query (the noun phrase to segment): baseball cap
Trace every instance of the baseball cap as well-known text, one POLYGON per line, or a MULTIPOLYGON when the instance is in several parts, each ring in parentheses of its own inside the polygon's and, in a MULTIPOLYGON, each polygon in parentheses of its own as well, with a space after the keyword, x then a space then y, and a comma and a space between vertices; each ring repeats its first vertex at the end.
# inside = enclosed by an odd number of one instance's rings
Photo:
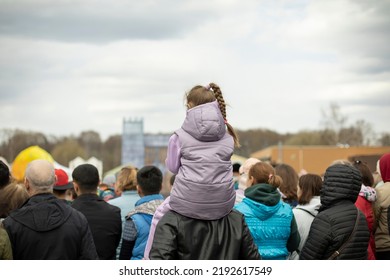
POLYGON ((60 169, 55 169, 55 174, 57 178, 57 180, 53 188, 55 190, 65 190, 73 188, 73 183, 68 181, 70 180, 69 179, 67 174, 64 170, 60 169))

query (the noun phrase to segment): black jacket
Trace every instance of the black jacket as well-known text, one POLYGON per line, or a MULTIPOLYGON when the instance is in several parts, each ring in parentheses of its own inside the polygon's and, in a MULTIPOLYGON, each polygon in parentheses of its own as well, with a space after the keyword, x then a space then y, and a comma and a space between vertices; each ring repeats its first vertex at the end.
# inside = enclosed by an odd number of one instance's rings
POLYGON ((83 259, 98 259, 97 254, 91 233, 86 219, 83 214, 73 209, 63 201, 58 199, 50 193, 34 195, 19 209, 13 211, 3 222, 11 241, 14 259, 34 260, 51 259, 66 259, 70 260, 83 259))
MULTIPOLYGON (((308 238, 300 254, 300 259, 325 260, 329 258, 335 251, 339 249, 352 233, 357 217, 358 209, 354 204, 361 188, 361 176, 359 171, 355 167, 338 164, 328 168, 326 172, 320 196, 322 206, 321 207, 311 226, 308 238)), ((367 259, 367 251, 370 235, 364 213, 360 213, 357 229, 345 248, 336 259, 357 260, 362 260, 367 259)))
POLYGON ((150 259, 155 260, 163 259, 170 260, 174 259, 187 260, 233 260, 238 259, 257 260, 261 259, 257 247, 254 243, 251 235, 242 214, 234 210, 226 216, 217 220, 199 220, 186 217, 172 211, 167 212, 158 223, 156 229, 153 244, 150 253, 150 259))
POLYGON ((122 225, 120 208, 109 204, 95 194, 82 194, 76 198, 72 204, 72 207, 84 214, 88 221, 92 233, 99 259, 106 260, 114 260, 116 257, 116 249, 121 239, 122 229, 122 225))

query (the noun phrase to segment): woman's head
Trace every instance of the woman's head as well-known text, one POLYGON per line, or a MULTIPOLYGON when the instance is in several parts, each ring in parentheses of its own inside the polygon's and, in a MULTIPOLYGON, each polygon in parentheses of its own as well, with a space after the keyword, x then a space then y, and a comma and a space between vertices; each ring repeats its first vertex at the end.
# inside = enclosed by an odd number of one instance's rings
POLYGON ((11 211, 19 208, 29 197, 29 195, 24 184, 18 183, 11 183, 2 189, 0 193, 0 218, 4 218, 8 216, 11 211))
POLYGON ((292 200, 291 201, 297 200, 298 173, 289 165, 287 164, 278 164, 275 168, 275 170, 276 174, 280 176, 282 178, 283 182, 280 187, 280 190, 286 198, 284 199, 288 200, 292 200))
POLYGON ((320 190, 322 186, 322 180, 320 176, 315 174, 305 174, 307 175, 303 175, 299 178, 298 187, 298 193, 297 191, 298 199, 298 203, 302 205, 308 204, 313 197, 314 196, 319 196, 320 194, 320 190))
POLYGON ((117 176, 117 179, 115 185, 115 191, 117 195, 121 194, 124 191, 128 191, 132 190, 136 191, 137 181, 137 168, 133 167, 125 167, 120 170, 120 171, 117 176))
POLYGON ((226 104, 223 97, 221 90, 215 83, 211 83, 206 87, 198 85, 192 88, 186 95, 186 99, 187 109, 190 109, 200 105, 215 101, 218 101, 219 108, 224 119, 228 130, 229 134, 233 137, 235 146, 238 147, 240 146, 238 136, 231 125, 227 122, 226 108, 226 104))
POLYGON ((359 160, 357 160, 353 162, 352 165, 360 171, 362 178, 362 184, 366 186, 373 187, 374 185, 374 178, 371 171, 366 163, 363 162, 359 160))
POLYGON ((281 177, 275 174, 275 171, 273 167, 269 164, 265 162, 258 162, 253 165, 250 169, 248 175, 247 186, 249 187, 253 185, 258 184, 264 183, 269 184, 275 187, 275 188, 279 188, 282 182, 282 181, 281 177))

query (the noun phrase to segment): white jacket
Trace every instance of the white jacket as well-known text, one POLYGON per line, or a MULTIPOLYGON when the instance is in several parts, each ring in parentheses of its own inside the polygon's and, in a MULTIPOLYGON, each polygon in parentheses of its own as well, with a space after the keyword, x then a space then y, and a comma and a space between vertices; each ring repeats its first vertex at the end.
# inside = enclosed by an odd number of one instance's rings
MULTIPOLYGON (((302 205, 298 204, 293 210, 293 213, 296 220, 297 225, 301 240, 298 249, 300 253, 307 239, 310 229, 312 222, 314 218, 318 213, 318 209, 319 209, 321 205, 320 200, 320 196, 314 196, 307 205, 302 205)), ((289 258, 291 260, 298 260, 299 258, 298 252, 294 251, 289 258)))

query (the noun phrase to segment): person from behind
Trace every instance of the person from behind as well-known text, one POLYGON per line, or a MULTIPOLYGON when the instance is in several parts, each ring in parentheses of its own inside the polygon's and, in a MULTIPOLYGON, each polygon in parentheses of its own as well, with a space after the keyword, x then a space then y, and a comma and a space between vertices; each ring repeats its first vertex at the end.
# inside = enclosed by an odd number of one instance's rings
POLYGON ((166 163, 168 170, 176 176, 169 203, 172 210, 190 218, 209 220, 215 220, 223 217, 230 213, 234 205, 235 199, 235 191, 233 185, 233 175, 231 157, 235 146, 239 146, 238 138, 233 128, 226 119, 226 105, 221 90, 218 85, 211 83, 206 87, 198 85, 192 88, 186 96, 187 108, 187 114, 181 128, 177 130, 169 139, 166 163))
POLYGON ((314 219, 311 226, 307 240, 303 247, 299 256, 300 260, 325 260, 329 259, 352 260, 363 260, 367 259, 367 251, 370 234, 365 216, 361 212, 355 205, 357 199, 361 188, 361 175, 359 171, 351 165, 339 164, 329 166, 325 173, 322 187, 320 193, 321 206, 317 215, 314 219))
POLYGON ((260 260, 261 258, 257 247, 245 222, 244 215, 233 209, 228 215, 216 220, 203 220, 190 218, 170 210, 162 217, 156 227, 155 236, 150 250, 149 257, 152 260, 260 260))
POLYGON ((313 174, 306 174, 299 177, 297 196, 298 194, 298 205, 293 209, 293 213, 296 220, 301 241, 296 251, 292 252, 289 258, 291 260, 299 260, 299 254, 303 247, 307 239, 310 229, 312 222, 317 214, 319 209, 321 205, 320 200, 320 192, 322 185, 322 179, 319 175, 313 174))
POLYGON ((233 175, 234 189, 237 190, 239 185, 239 174, 240 176, 239 170, 241 166, 241 164, 239 163, 235 163, 232 165, 233 171, 233 175))
POLYGON ((297 172, 293 169, 293 167, 287 164, 281 163, 283 164, 276 164, 275 169, 276 175, 279 175, 282 179, 282 183, 279 189, 281 193, 283 201, 290 205, 293 209, 298 203, 297 191, 298 181, 298 176, 297 172))
POLYGON ((291 207, 286 203, 281 200, 281 196, 277 188, 282 184, 282 179, 275 174, 275 169, 269 164, 264 162, 260 162, 253 165, 249 170, 247 184, 248 188, 245 191, 245 197, 241 203, 235 206, 235 209, 242 213, 257 246, 262 259, 269 260, 286 260, 290 252, 295 251, 298 247, 300 240, 296 222, 291 207))
POLYGON ((24 184, 15 182, 11 183, 5 187, 0 191, 0 219, 2 218, 4 219, 9 216, 10 213, 14 210, 19 208, 28 200, 29 196, 29 195, 24 184))
POLYGON ((120 254, 120 260, 138 260, 143 259, 146 244, 149 234, 152 218, 157 208, 164 200, 163 196, 160 193, 162 186, 163 179, 162 172, 156 166, 145 166, 138 171, 137 176, 137 189, 141 198, 137 202, 134 209, 127 214, 123 235, 122 246, 120 254))
POLYGON ((113 199, 108 201, 109 204, 119 207, 121 210, 121 218, 123 223, 125 222, 127 214, 135 208, 135 204, 140 198, 140 197, 137 191, 137 173, 138 169, 134 167, 128 166, 130 167, 125 167, 121 169, 117 176, 117 179, 115 183, 115 192, 117 195, 117 197, 113 199))
POLYGON ((55 175, 54 166, 48 161, 40 159, 30 162, 26 169, 24 183, 29 194, 29 198, 20 208, 10 212, 9 216, 2 222, 8 233, 12 246, 14 259, 34 260, 53 259, 66 259, 70 260, 83 259, 96 259, 98 258, 92 236, 85 216, 54 196, 52 193, 55 182, 55 175))
POLYGON ((2 223, 4 219, 9 216, 10 212, 14 210, 19 208, 29 197, 26 189, 24 185, 19 183, 12 183, 4 187, 0 192, 0 260, 7 260, 13 259, 12 254, 12 246, 8 235, 2 223))
POLYGON ((108 174, 110 175, 107 175, 103 178, 103 182, 99 184, 98 189, 98 196, 107 202, 113 199, 117 196, 115 192, 116 176, 113 174, 108 174))
POLYGON ((12 179, 9 168, 4 162, 0 160, 0 190, 6 186, 11 183, 11 179, 12 179))
MULTIPOLYGON (((115 183, 115 192, 117 195, 117 197, 108 201, 109 204, 119 207, 121 211, 122 231, 122 236, 123 234, 126 217, 130 211, 132 211, 135 207, 136 202, 140 199, 140 197, 137 191, 137 168, 129 166, 121 169, 117 176, 117 179, 115 183)), ((116 258, 119 259, 122 243, 122 237, 117 248, 116 258)))
POLYGON ((72 197, 72 193, 71 189, 73 189, 73 183, 69 181, 68 175, 67 174, 64 170, 60 169, 55 169, 56 181, 56 182, 53 188, 53 193, 57 198, 61 199, 67 203, 67 204, 71 204, 73 200, 72 197))
POLYGON ((390 239, 388 219, 388 209, 390 205, 390 152, 381 156, 379 160, 379 164, 380 174, 383 180, 383 184, 375 187, 377 198, 374 204, 374 211, 376 223, 377 226, 375 232, 376 259, 381 260, 390 260, 390 239))
POLYGON ((0 218, 0 260, 11 260, 13 259, 12 252, 12 246, 8 235, 2 223, 2 221, 0 218))
POLYGON ((85 215, 91 230, 93 238, 99 258, 103 260, 114 260, 116 257, 116 250, 119 244, 122 232, 122 227, 120 211, 118 207, 109 204, 97 195, 97 190, 100 180, 97 168, 91 164, 81 164, 74 169, 72 173, 74 187, 77 194, 77 197, 72 204, 72 207, 85 215))
POLYGON ((239 173, 240 173, 238 180, 239 186, 238 184, 238 188, 236 191, 236 198, 235 205, 243 201, 241 200, 245 197, 244 193, 247 187, 248 174, 251 167, 256 163, 261 162, 261 161, 255 158, 248 158, 239 169, 239 173))
POLYGON ((358 198, 355 203, 356 207, 365 215, 370 233, 370 239, 368 249, 368 260, 375 260, 375 238, 374 233, 375 221, 373 208, 376 200, 376 190, 372 187, 374 184, 374 179, 372 173, 367 164, 359 160, 357 160, 352 163, 354 167, 360 171, 362 178, 362 183, 358 198))
MULTIPOLYGON (((161 219, 164 214, 171 210, 169 202, 170 201, 170 197, 168 196, 157 208, 153 216, 152 220, 149 234, 148 239, 146 243, 144 254, 144 259, 148 260, 149 259, 150 250, 154 239, 156 227, 158 223, 161 219)), ((172 190, 174 183, 176 175, 174 173, 170 178, 170 189, 172 190)))

